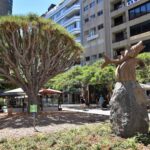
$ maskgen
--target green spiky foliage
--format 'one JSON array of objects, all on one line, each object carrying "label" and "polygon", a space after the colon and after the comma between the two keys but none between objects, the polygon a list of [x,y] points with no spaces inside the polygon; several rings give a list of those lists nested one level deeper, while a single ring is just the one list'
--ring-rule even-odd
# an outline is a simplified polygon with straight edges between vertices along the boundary
[{"label": "green spiky foliage", "polygon": [[74,37],[71,35],[62,27],[53,22],[53,21],[42,18],[35,15],[30,15],[28,16],[14,16],[0,17],[0,75],[12,83],[22,88],[27,94],[29,99],[29,103],[34,104],[38,104],[37,96],[38,92],[43,85],[50,79],[56,75],[70,68],[79,58],[80,54],[82,50],[82,47],[74,41]]}]

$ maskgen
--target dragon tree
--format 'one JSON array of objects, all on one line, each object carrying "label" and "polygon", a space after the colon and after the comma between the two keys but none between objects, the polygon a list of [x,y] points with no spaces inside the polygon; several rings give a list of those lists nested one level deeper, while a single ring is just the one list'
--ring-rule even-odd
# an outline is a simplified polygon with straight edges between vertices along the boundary
[{"label": "dragon tree", "polygon": [[29,104],[38,104],[38,98],[37,96],[40,89],[48,80],[52,78],[56,75],[69,69],[79,58],[82,51],[81,45],[76,43],[73,36],[68,33],[65,29],[52,21],[39,17],[35,15],[30,15],[28,16],[12,16],[0,17],[0,75],[8,81],[22,88],[26,93],[28,97]]}]

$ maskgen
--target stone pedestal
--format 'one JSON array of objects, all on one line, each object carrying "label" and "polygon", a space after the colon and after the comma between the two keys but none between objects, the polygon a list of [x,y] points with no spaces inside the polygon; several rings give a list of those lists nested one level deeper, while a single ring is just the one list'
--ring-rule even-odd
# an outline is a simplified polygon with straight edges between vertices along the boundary
[{"label": "stone pedestal", "polygon": [[113,132],[119,136],[124,137],[129,137],[133,136],[138,133],[148,133],[149,124],[148,119],[148,114],[146,106],[146,97],[143,90],[137,82],[131,81],[126,81],[124,82],[117,82],[112,96],[110,102],[111,107],[110,118],[112,124],[112,128]]}]

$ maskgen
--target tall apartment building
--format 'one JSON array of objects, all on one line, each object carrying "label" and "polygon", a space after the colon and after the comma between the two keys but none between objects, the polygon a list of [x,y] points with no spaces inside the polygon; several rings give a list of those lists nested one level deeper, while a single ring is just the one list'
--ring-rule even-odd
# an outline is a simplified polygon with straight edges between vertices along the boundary
[{"label": "tall apartment building", "polygon": [[146,46],[144,50],[146,52],[150,52],[150,1],[148,0],[110,0],[111,23],[111,42],[112,40],[111,46],[113,53],[114,57],[120,54],[120,50],[121,51],[127,48],[141,40],[142,40],[145,46]]},{"label": "tall apartment building", "polygon": [[0,16],[3,15],[8,15],[12,14],[12,6],[13,0],[0,0]]},{"label": "tall apartment building", "polygon": [[81,42],[81,37],[80,33],[81,35],[80,18],[80,0],[65,0],[60,3],[60,4],[56,6],[53,4],[49,7],[48,12],[47,12],[43,15],[42,16],[46,18],[49,18],[53,20],[57,23],[61,25],[67,29],[71,34],[75,35],[76,39],[77,42]]},{"label": "tall apartment building", "polygon": [[110,11],[109,4],[110,4],[109,0],[82,0],[81,3],[81,16],[82,38],[82,43],[85,49],[82,59],[83,64],[87,64],[96,60],[100,58],[104,52],[108,54],[106,55],[112,56],[111,52],[110,29]]}]

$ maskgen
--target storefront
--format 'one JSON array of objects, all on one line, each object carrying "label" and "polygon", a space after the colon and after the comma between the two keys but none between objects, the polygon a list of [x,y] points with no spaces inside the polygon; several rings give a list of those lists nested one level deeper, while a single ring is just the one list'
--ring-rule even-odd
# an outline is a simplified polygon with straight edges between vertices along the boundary
[{"label": "storefront", "polygon": [[[18,89],[15,89],[1,93],[0,95],[4,100],[7,107],[11,107],[13,108],[13,112],[27,112],[28,104],[28,97],[24,91],[20,88],[16,88]],[[62,93],[61,91],[50,89],[43,89],[41,90],[40,90],[38,95],[39,97],[40,110],[49,110],[50,107],[54,107],[59,108],[61,103],[64,101],[59,100],[62,98],[60,98]]]}]

